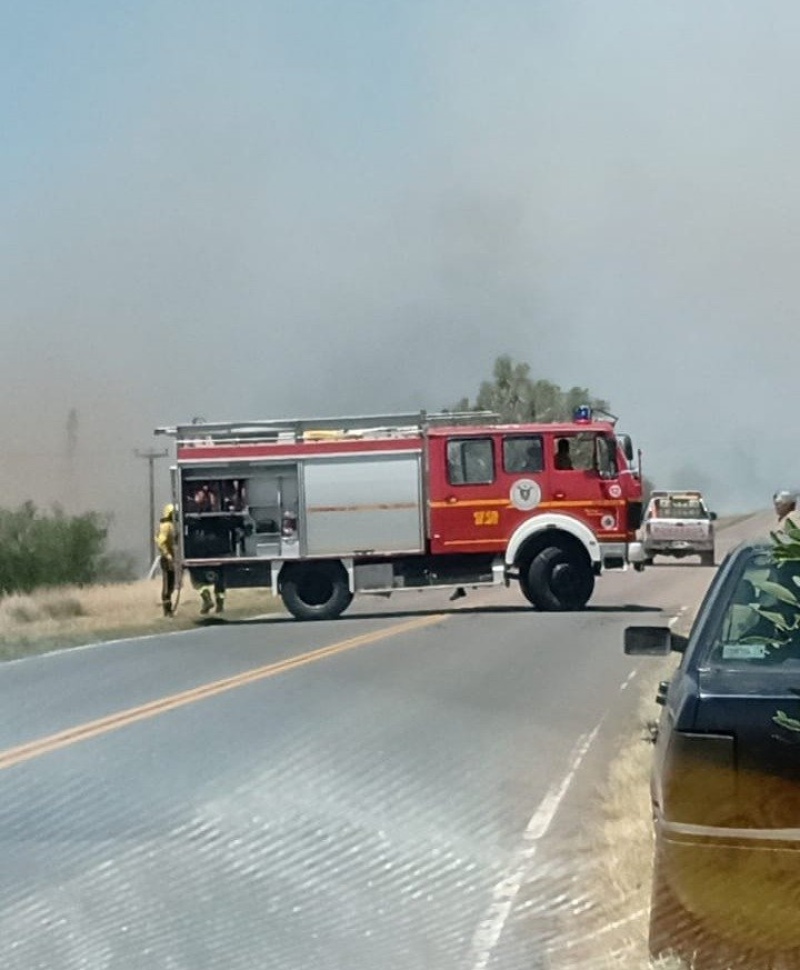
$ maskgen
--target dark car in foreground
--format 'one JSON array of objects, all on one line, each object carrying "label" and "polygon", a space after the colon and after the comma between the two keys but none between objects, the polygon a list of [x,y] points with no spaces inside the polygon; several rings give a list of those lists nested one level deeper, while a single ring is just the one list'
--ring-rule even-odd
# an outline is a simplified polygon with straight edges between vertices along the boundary
[{"label": "dark car in foreground", "polygon": [[673,952],[697,970],[800,968],[800,629],[800,561],[780,561],[770,544],[746,544],[733,551],[718,570],[707,592],[688,638],[673,634],[668,627],[628,627],[625,632],[626,654],[666,656],[671,650],[683,654],[671,680],[661,684],[657,700],[663,705],[655,746],[651,785],[655,848],[649,943],[651,956]]}]

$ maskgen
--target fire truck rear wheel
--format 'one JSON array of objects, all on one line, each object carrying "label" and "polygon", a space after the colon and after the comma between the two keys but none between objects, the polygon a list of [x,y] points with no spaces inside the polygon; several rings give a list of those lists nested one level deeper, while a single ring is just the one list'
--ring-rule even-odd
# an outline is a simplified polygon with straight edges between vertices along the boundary
[{"label": "fire truck rear wheel", "polygon": [[544,549],[533,558],[527,571],[525,595],[534,606],[543,611],[565,611],[583,609],[594,591],[594,574],[588,557],[582,556],[577,552],[557,546],[551,546]]},{"label": "fire truck rear wheel", "polygon": [[349,590],[347,573],[340,563],[322,562],[292,567],[281,583],[281,593],[284,604],[291,614],[299,620],[324,620],[337,618],[350,604],[354,595]]}]

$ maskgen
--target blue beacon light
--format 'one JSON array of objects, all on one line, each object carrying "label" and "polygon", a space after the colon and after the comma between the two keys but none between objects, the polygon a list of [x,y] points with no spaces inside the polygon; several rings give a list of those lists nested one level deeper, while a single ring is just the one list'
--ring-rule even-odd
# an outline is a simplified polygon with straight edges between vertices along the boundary
[{"label": "blue beacon light", "polygon": [[583,405],[576,407],[573,413],[573,418],[576,423],[589,423],[592,419],[592,410],[590,406],[586,405]]}]

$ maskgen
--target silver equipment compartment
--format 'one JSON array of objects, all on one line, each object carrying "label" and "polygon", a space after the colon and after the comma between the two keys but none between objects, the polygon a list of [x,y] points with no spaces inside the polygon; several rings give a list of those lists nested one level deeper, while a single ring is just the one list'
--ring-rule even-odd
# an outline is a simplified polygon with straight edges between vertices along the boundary
[{"label": "silver equipment compartment", "polygon": [[383,454],[368,458],[363,454],[305,461],[303,471],[303,482],[305,501],[305,552],[310,556],[379,554],[392,552],[419,553],[424,550],[424,527],[421,482],[421,453]]}]

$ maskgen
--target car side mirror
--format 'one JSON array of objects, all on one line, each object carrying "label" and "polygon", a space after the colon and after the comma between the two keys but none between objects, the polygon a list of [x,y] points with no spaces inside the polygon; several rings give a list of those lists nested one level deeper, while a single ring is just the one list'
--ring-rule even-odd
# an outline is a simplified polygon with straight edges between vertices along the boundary
[{"label": "car side mirror", "polygon": [[624,651],[626,655],[651,656],[667,656],[672,652],[684,653],[688,642],[687,638],[679,634],[675,634],[667,627],[655,627],[635,626],[624,629]]},{"label": "car side mirror", "polygon": [[712,511],[711,513],[710,511],[710,520],[712,521],[716,521],[718,517],[717,513]]}]

